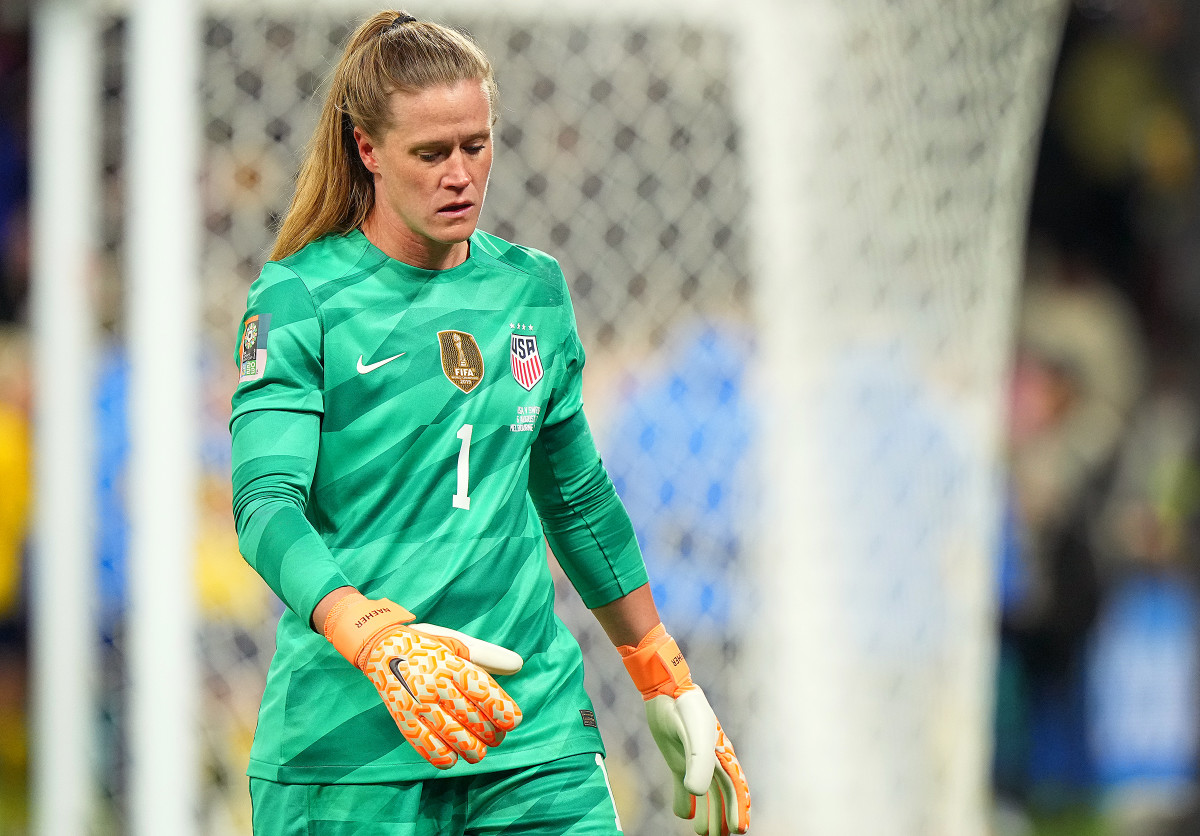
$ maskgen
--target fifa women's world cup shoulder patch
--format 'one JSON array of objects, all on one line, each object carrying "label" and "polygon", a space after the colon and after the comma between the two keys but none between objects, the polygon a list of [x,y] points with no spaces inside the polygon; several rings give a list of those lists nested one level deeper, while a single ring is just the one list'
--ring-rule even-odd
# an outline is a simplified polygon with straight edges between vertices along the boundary
[{"label": "fifa women's world cup shoulder patch", "polygon": [[245,322],[240,342],[240,377],[239,382],[254,381],[262,379],[267,359],[267,344],[271,314],[259,314],[248,318]]},{"label": "fifa women's world cup shoulder patch", "polygon": [[474,337],[470,333],[454,330],[438,331],[438,336],[442,365],[445,376],[456,386],[465,393],[471,392],[483,379],[484,367],[482,354]]},{"label": "fifa women's world cup shoulder patch", "polygon": [[512,372],[515,379],[526,391],[530,391],[543,377],[544,371],[541,361],[535,335],[512,334],[510,345],[510,357]]}]

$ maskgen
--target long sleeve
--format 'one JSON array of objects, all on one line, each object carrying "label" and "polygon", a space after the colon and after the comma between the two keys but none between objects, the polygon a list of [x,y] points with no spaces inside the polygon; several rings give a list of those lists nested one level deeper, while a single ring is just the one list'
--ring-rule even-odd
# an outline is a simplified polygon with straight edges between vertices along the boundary
[{"label": "long sleeve", "polygon": [[283,266],[270,262],[251,288],[238,351],[241,374],[233,399],[232,433],[233,507],[241,554],[285,604],[307,622],[314,607],[327,592],[349,583],[305,513],[316,462],[323,409],[322,327],[304,282]]},{"label": "long sleeve", "polygon": [[547,539],[562,568],[589,608],[605,605],[647,583],[648,576],[629,516],[604,467],[593,440],[584,414],[580,411],[567,420],[544,428],[531,453],[529,491],[542,522]]},{"label": "long sleeve", "polygon": [[285,604],[308,623],[313,609],[327,592],[351,584],[304,513],[315,464],[321,418],[311,413],[266,410],[243,413],[233,420],[233,508],[241,553]]}]

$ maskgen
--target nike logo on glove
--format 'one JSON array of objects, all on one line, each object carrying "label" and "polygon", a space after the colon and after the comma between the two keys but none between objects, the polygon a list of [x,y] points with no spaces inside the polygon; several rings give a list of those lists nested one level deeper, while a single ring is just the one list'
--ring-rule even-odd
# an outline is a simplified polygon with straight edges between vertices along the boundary
[{"label": "nike logo on glove", "polygon": [[357,364],[357,371],[361,374],[366,374],[404,355],[406,353],[401,353],[368,365],[364,365],[362,354],[358,359]]},{"label": "nike logo on glove", "polygon": [[402,659],[398,657],[392,657],[389,662],[389,666],[391,671],[396,678],[413,699],[420,703],[419,699],[405,678],[400,668]]}]

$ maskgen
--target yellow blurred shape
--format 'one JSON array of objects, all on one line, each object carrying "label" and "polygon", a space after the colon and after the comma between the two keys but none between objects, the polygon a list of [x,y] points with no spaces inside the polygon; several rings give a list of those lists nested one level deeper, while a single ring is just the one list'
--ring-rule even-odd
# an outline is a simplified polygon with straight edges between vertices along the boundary
[{"label": "yellow blurred shape", "polygon": [[30,430],[24,414],[11,406],[0,404],[0,484],[3,488],[0,492],[0,615],[12,612],[16,605],[20,586],[23,547],[28,529],[31,479]]}]

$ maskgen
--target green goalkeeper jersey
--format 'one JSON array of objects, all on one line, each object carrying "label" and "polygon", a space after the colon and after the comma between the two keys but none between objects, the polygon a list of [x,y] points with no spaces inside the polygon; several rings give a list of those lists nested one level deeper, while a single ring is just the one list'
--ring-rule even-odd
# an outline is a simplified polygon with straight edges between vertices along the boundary
[{"label": "green goalkeeper jersey", "polygon": [[[588,607],[609,603],[648,580],[631,526],[600,460],[582,412],[581,377],[584,357],[562,272],[553,258],[476,231],[465,263],[445,271],[422,270],[391,259],[356,231],[322,237],[286,260],[268,263],[250,290],[238,353],[241,372],[232,415],[234,510],[241,552],[284,603],[250,758],[249,775],[284,782],[318,783],[402,781],[521,767],[573,754],[603,751],[591,704],[585,692],[580,648],[555,614],[545,539]],[[348,584],[370,598],[389,597],[423,621],[456,629],[514,650],[526,661],[519,674],[497,678],[522,709],[523,723],[477,765],[461,761],[446,773],[433,768],[404,740],[371,682],[309,626],[313,608],[328,592]]]}]

